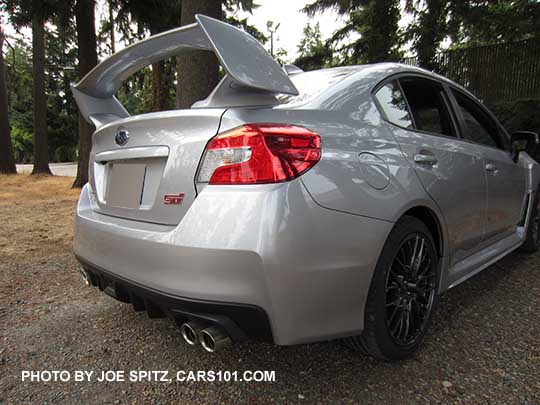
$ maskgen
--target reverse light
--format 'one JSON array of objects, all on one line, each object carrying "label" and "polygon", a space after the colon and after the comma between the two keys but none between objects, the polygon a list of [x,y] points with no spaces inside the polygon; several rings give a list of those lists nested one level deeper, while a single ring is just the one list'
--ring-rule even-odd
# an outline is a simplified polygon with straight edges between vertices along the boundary
[{"label": "reverse light", "polygon": [[217,135],[208,143],[198,177],[198,182],[204,183],[225,185],[236,184],[257,184],[282,182],[294,179],[304,173],[316,164],[321,159],[321,139],[319,135],[305,128],[298,126],[279,124],[248,124]]}]

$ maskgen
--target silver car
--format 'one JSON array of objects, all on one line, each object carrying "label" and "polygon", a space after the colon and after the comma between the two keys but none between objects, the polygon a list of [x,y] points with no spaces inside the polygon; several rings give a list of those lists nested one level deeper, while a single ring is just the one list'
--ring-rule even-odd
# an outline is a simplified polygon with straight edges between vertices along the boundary
[{"label": "silver car", "polygon": [[[74,250],[89,284],[153,317],[170,316],[180,325],[185,341],[213,352],[235,341],[251,338],[287,345],[342,338],[353,348],[390,361],[403,358],[415,352],[426,332],[439,295],[462,282],[519,247],[533,253],[539,247],[539,166],[529,155],[538,142],[537,135],[526,131],[509,135],[488,110],[466,90],[441,76],[413,67],[392,63],[335,68],[304,73],[293,66],[280,67],[256,40],[244,32],[222,22],[200,15],[195,24],[161,34],[125,48],[100,64],[72,89],[84,117],[95,125],[88,184],[83,188],[77,208]],[[191,109],[131,116],[113,95],[129,75],[152,62],[193,49],[215,52],[226,75],[208,98],[194,104]]]}]

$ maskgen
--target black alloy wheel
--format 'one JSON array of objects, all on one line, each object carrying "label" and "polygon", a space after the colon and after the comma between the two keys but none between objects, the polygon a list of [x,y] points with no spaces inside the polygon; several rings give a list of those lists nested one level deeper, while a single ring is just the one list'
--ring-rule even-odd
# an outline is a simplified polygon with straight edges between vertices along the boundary
[{"label": "black alloy wheel", "polygon": [[425,329],[433,304],[436,291],[436,280],[437,270],[435,266],[436,262],[430,255],[426,246],[429,242],[425,236],[419,233],[409,234],[402,243],[393,260],[386,277],[386,319],[388,331],[396,344],[403,346],[407,346],[415,342]]},{"label": "black alloy wheel", "polygon": [[363,330],[360,335],[345,338],[344,342],[354,350],[362,351],[375,357],[389,361],[396,361],[412,356],[420,345],[429,327],[433,311],[438,302],[439,256],[432,232],[421,219],[410,216],[404,216],[395,224],[386,241],[376,265],[365,305]]}]

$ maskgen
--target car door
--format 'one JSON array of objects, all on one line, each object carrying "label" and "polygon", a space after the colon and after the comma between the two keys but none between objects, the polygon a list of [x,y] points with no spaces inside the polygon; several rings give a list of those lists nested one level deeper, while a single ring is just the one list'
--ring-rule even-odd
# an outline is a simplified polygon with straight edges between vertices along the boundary
[{"label": "car door", "polygon": [[[448,233],[452,264],[474,253],[479,247],[482,240],[486,200],[486,181],[480,152],[476,146],[457,138],[456,122],[450,110],[448,98],[440,82],[416,75],[401,77],[382,86],[376,93],[376,97],[388,120],[395,125],[392,130],[403,152],[413,166],[425,190],[438,205],[444,216]],[[408,111],[397,113],[388,112],[400,104],[405,104]]]},{"label": "car door", "polygon": [[520,165],[513,161],[509,148],[509,142],[508,138],[498,123],[481,104],[467,94],[453,87],[452,92],[458,113],[462,137],[481,149],[487,184],[486,224],[484,238],[487,243],[501,238],[515,232],[522,216],[522,211],[526,190],[526,178],[525,171]]}]

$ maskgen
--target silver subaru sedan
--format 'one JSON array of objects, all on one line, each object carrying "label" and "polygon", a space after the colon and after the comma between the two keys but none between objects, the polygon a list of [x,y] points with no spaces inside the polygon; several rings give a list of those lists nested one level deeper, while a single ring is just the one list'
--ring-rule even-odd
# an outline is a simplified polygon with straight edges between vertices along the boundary
[{"label": "silver subaru sedan", "polygon": [[[539,189],[540,167],[530,156],[538,143],[538,136],[530,132],[507,133],[490,112],[465,89],[442,77],[420,69],[393,63],[345,67],[306,72],[292,66],[280,67],[256,40],[241,30],[199,14],[196,23],[152,37],[127,47],[100,64],[72,89],[83,116],[96,127],[90,159],[89,183],[83,188],[77,208],[74,250],[87,283],[153,317],[170,316],[179,326],[186,343],[214,352],[243,339],[257,339],[287,345],[342,338],[349,346],[386,360],[399,360],[412,354],[422,342],[440,294],[459,284],[519,247],[528,252],[538,251],[540,228]],[[226,74],[208,98],[187,109],[130,116],[114,95],[126,78],[150,63],[194,49],[215,52]]]}]

